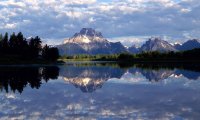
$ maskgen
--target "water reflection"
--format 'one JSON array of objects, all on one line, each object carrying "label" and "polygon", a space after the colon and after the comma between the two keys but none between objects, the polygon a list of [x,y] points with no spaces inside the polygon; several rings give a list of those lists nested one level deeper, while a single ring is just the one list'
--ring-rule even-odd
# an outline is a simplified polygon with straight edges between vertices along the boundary
[{"label": "water reflection", "polygon": [[200,102],[200,73],[199,67],[191,66],[167,66],[137,65],[128,66],[128,65],[108,63],[82,64],[76,64],[74,63],[61,66],[52,66],[6,67],[0,67],[0,81],[1,87],[0,100],[2,101],[0,105],[0,119],[132,119],[181,119],[200,119]]},{"label": "water reflection", "polygon": [[[189,80],[196,80],[200,78],[200,71],[194,67],[190,67],[186,66],[159,66],[154,66],[150,65],[150,66],[139,64],[134,65],[130,67],[124,67],[123,64],[114,64],[116,63],[111,64],[99,63],[88,64],[84,64],[72,63],[74,64],[69,64],[66,66],[61,66],[60,69],[60,74],[66,82],[73,84],[76,88],[81,88],[79,89],[83,92],[92,92],[99,88],[101,88],[105,82],[111,79],[115,78],[124,80],[124,78],[128,79],[132,79],[131,77],[132,77],[137,74],[141,74],[144,77],[151,82],[158,82],[162,80],[169,79],[167,78],[172,77],[175,79],[179,77],[184,77],[188,79]],[[133,76],[130,77],[130,75],[131,73]],[[127,76],[128,74],[129,76],[128,78]]]},{"label": "water reflection", "polygon": [[32,88],[40,89],[38,88],[42,85],[42,80],[48,82],[49,79],[57,79],[59,74],[59,68],[55,66],[51,67],[50,66],[48,67],[0,67],[0,87],[1,91],[5,90],[7,92],[11,91],[14,92],[19,91],[17,92],[22,93],[24,88],[28,85]]},{"label": "water reflection", "polygon": [[197,80],[200,78],[200,74],[199,67],[193,67],[183,66],[179,67],[175,66],[174,67],[170,66],[159,66],[161,67],[156,66],[148,65],[150,66],[140,64],[136,64],[130,67],[125,66],[127,65],[112,63],[113,64],[103,63],[97,63],[93,64],[85,63],[86,64],[80,63],[73,63],[62,66],[49,66],[41,67],[37,66],[33,67],[32,66],[26,67],[0,67],[0,87],[1,91],[5,90],[7,92],[11,91],[16,92],[22,93],[24,88],[28,85],[32,88],[39,89],[43,81],[47,83],[51,79],[58,79],[58,76],[62,77],[65,82],[73,85],[78,88],[83,92],[93,92],[98,89],[102,88],[102,87],[106,81],[113,79],[136,81],[137,78],[133,78],[139,74],[140,74],[139,78],[144,77],[151,82],[158,82],[162,80],[169,79],[167,78],[172,77],[175,79],[180,77],[184,77],[190,80]]},{"label": "water reflection", "polygon": [[66,82],[68,82],[72,84],[76,87],[81,89],[82,92],[92,92],[99,88],[101,88],[104,83],[108,80],[112,78],[121,78],[121,77],[125,72],[127,70],[119,69],[121,68],[116,68],[108,66],[81,66],[77,67],[76,65],[68,65],[68,66],[60,68],[60,76],[62,76]]}]

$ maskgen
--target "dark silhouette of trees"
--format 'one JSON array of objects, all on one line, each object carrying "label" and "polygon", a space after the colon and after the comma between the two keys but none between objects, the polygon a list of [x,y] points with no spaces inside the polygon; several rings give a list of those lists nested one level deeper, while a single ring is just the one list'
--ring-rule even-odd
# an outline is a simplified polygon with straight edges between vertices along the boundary
[{"label": "dark silhouette of trees", "polygon": [[59,68],[56,66],[51,66],[47,67],[1,67],[0,70],[0,89],[1,91],[5,90],[6,92],[10,92],[10,91],[22,93],[24,88],[29,85],[32,89],[39,89],[42,83],[42,80],[44,80],[47,82],[51,79],[57,79],[57,78],[59,74]]},{"label": "dark silhouette of trees", "polygon": [[29,43],[29,47],[30,57],[33,58],[37,58],[37,57],[40,53],[41,49],[42,51],[42,47],[41,43],[42,43],[40,38],[37,36],[35,38],[31,38]]},{"label": "dark silhouette of trees", "polygon": [[22,60],[42,60],[49,61],[53,62],[57,60],[59,56],[58,49],[54,47],[52,47],[45,45],[43,48],[41,39],[38,36],[34,37],[29,38],[31,39],[26,39],[22,33],[22,32],[17,33],[19,34],[12,33],[9,38],[8,33],[5,33],[5,35],[0,34],[0,55],[2,56],[0,60],[5,59],[3,58],[10,60],[17,60],[15,59]]},{"label": "dark silhouette of trees", "polygon": [[10,39],[9,42],[10,48],[15,48],[17,45],[16,37],[15,33],[13,33],[10,35]]},{"label": "dark silhouette of trees", "polygon": [[9,44],[8,43],[8,33],[6,32],[4,36],[2,37],[1,46],[0,44],[1,48],[1,52],[3,53],[7,53],[8,51]]},{"label": "dark silhouette of trees", "polygon": [[153,52],[145,52],[138,54],[120,54],[118,58],[116,58],[116,60],[123,61],[150,61],[154,62],[155,60],[155,62],[159,61],[174,62],[178,61],[181,62],[186,62],[191,61],[196,62],[200,62],[200,48],[197,48],[199,49],[195,49],[186,51],[175,52],[171,51],[172,52],[161,53],[157,51]]},{"label": "dark silhouette of trees", "polygon": [[50,46],[45,45],[42,51],[42,57],[47,60],[52,61],[53,61],[57,60],[59,56],[59,52],[57,48],[53,47],[48,47]]}]

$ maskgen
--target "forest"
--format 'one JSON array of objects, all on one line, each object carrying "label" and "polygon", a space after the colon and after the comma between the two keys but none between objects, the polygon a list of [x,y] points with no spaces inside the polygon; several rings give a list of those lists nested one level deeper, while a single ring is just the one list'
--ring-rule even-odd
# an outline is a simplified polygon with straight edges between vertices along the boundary
[{"label": "forest", "polygon": [[36,61],[39,62],[54,62],[58,60],[59,54],[58,49],[55,47],[50,46],[46,45],[43,45],[41,40],[39,36],[29,38],[25,38],[21,31],[18,34],[12,33],[9,37],[8,33],[3,34],[5,35],[0,34],[0,54],[1,56],[0,61],[1,65],[3,63],[22,63],[31,62],[35,63]]}]

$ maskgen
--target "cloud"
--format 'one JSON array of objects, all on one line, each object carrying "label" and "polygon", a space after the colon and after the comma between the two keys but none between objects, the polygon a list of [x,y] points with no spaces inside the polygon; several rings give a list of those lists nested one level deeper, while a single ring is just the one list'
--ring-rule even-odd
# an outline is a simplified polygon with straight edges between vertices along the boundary
[{"label": "cloud", "polygon": [[122,44],[128,47],[133,46],[131,45],[136,45],[136,47],[140,47],[143,43],[145,43],[147,39],[151,37],[152,36],[124,36],[120,37],[108,38],[109,41],[116,42],[120,42],[120,40]]},{"label": "cloud", "polygon": [[[41,0],[4,0],[0,2],[0,31],[3,33],[7,31],[10,33],[15,32],[22,31],[27,36],[33,36],[38,35],[42,38],[49,40],[53,40],[52,43],[56,43],[57,40],[63,39],[72,36],[76,32],[80,31],[81,27],[91,27],[96,29],[102,32],[105,37],[112,38],[119,38],[123,37],[125,39],[121,40],[124,44],[128,44],[128,42],[139,44],[136,39],[144,38],[142,37],[147,36],[168,36],[169,38],[173,38],[173,40],[181,39],[184,40],[188,38],[184,35],[190,36],[194,38],[200,38],[200,33],[199,35],[200,27],[200,16],[198,11],[200,10],[200,3],[196,0],[122,0],[110,0],[106,1],[96,0],[75,0],[71,1],[61,0],[47,0],[49,1]],[[131,40],[129,36],[139,37]]]},{"label": "cloud", "polygon": [[15,29],[16,27],[16,23],[7,23],[9,24],[5,24],[4,28],[7,29]]}]

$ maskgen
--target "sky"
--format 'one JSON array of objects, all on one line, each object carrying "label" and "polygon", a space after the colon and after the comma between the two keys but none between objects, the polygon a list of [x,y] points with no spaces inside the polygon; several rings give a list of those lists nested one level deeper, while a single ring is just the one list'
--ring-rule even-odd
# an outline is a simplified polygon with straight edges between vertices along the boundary
[{"label": "sky", "polygon": [[160,37],[172,43],[178,42],[181,43],[189,39],[200,38],[200,0],[72,0],[4,0],[0,0],[0,33],[10,32],[9,33],[22,31],[26,37],[39,35],[45,42],[52,44],[61,44],[65,38],[73,37],[74,33],[79,32],[81,28],[93,28],[102,33],[109,40],[114,42],[117,41],[121,41],[124,45],[129,46],[133,44],[139,45],[151,37]]}]

